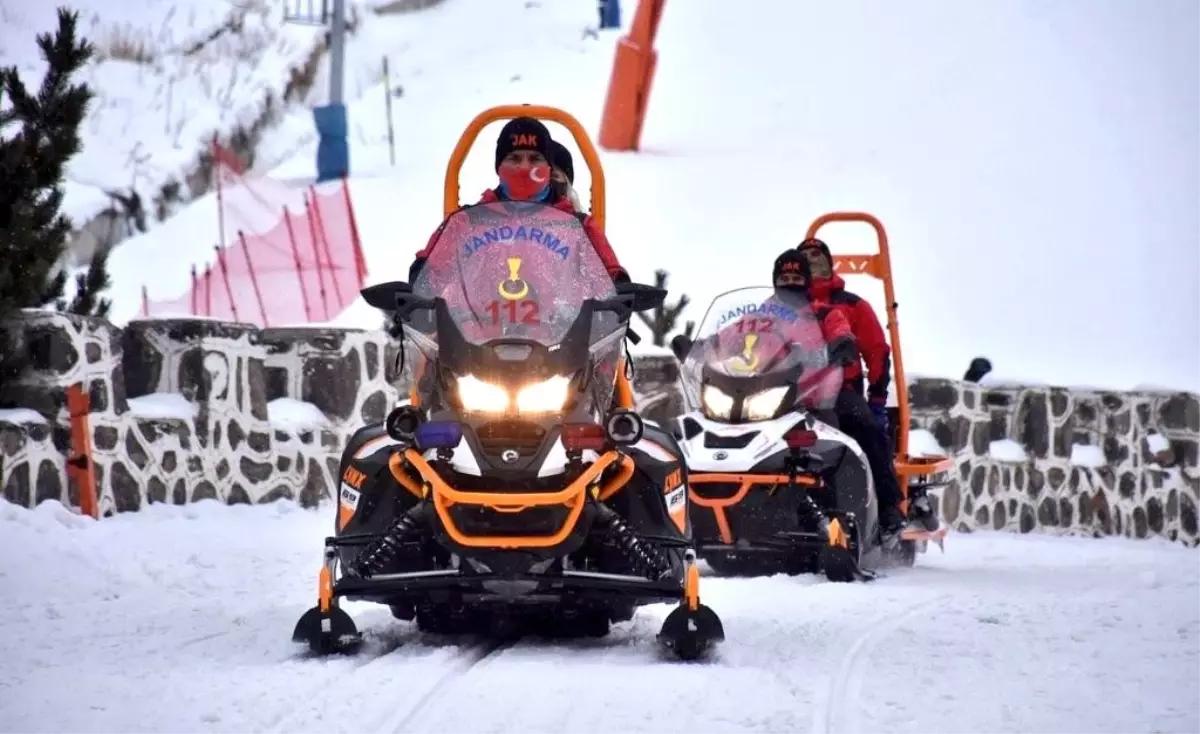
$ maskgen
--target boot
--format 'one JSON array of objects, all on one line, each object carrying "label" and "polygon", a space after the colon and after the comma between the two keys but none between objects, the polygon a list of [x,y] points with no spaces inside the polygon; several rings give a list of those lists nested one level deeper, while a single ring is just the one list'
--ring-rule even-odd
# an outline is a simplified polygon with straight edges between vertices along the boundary
[{"label": "boot", "polygon": [[940,520],[933,509],[932,504],[927,495],[922,492],[911,497],[909,503],[909,516],[907,520],[907,526],[911,528],[931,532],[936,531],[940,526]]},{"label": "boot", "polygon": [[888,547],[898,544],[900,533],[905,527],[907,521],[897,505],[888,503],[881,505],[879,517],[879,532],[882,545]]}]

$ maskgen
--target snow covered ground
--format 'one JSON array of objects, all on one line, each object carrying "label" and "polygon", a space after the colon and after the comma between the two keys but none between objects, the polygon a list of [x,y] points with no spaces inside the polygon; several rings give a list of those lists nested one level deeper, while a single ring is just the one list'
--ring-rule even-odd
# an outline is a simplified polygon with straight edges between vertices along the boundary
[{"label": "snow covered ground", "polygon": [[306,511],[287,501],[265,506],[161,505],[95,523],[48,502],[31,511],[0,501],[0,582],[12,602],[0,621],[0,730],[32,732],[267,731],[694,732],[807,731],[946,732],[1196,732],[1200,726],[1200,572],[1195,551],[1158,541],[1102,540],[987,534],[951,536],[946,555],[926,554],[915,569],[898,571],[870,585],[836,585],[808,577],[706,580],[703,599],[723,616],[728,640],[715,659],[703,665],[657,660],[652,640],[667,606],[647,608],[604,640],[581,643],[523,642],[485,657],[477,640],[424,637],[380,608],[348,603],[370,642],[356,659],[307,659],[289,640],[294,621],[313,601],[321,538],[332,529],[332,508]]},{"label": "snow covered ground", "polygon": [[[966,3],[781,2],[734,14],[725,0],[692,0],[667,6],[660,31],[660,57],[641,154],[602,154],[609,187],[609,236],[636,279],[651,280],[657,267],[670,269],[672,291],[693,297],[685,318],[698,320],[716,292],[764,280],[778,251],[799,241],[812,217],[832,209],[866,210],[880,216],[891,236],[908,373],[959,377],[973,356],[989,355],[999,376],[1043,383],[1128,388],[1149,384],[1200,391],[1200,173],[1193,164],[1200,155],[1199,7],[1185,0],[1139,5],[1118,0]],[[385,34],[378,23],[369,47],[389,54],[403,96],[394,100],[397,166],[388,164],[382,87],[369,87],[351,108],[353,191],[372,281],[404,277],[411,258],[439,221],[443,167],[459,133],[473,115],[492,104],[528,101],[563,106],[596,134],[616,33],[588,38],[583,29],[595,23],[594,3],[577,0],[449,0]],[[138,312],[141,285],[149,280],[153,297],[175,296],[187,286],[187,263],[210,260],[216,215],[208,228],[182,224],[126,244],[113,263],[117,320]],[[493,127],[485,130],[464,169],[461,197],[468,201],[491,183]],[[176,278],[145,270],[146,254],[168,243],[183,263]],[[312,176],[314,151],[310,145],[275,171],[284,178]],[[862,231],[842,228],[826,232],[836,252],[864,247]],[[376,328],[379,315],[359,301],[338,322]],[[577,159],[577,186],[586,199],[588,176]],[[880,294],[852,281],[877,303]]]}]

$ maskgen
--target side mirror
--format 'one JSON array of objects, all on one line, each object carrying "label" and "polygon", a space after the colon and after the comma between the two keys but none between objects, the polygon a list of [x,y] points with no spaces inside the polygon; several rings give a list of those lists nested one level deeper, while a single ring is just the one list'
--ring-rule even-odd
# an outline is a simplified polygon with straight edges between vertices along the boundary
[{"label": "side mirror", "polygon": [[631,296],[631,310],[635,312],[642,312],[661,306],[664,302],[668,292],[664,289],[639,283],[625,282],[616,285],[616,291],[619,296]]},{"label": "side mirror", "polygon": [[415,311],[425,309],[431,309],[435,307],[435,301],[413,295],[411,286],[407,283],[400,281],[393,281],[378,284],[362,289],[361,293],[368,305],[392,314],[393,321],[397,324],[406,319]]},{"label": "side mirror", "polygon": [[392,281],[373,285],[363,288],[360,292],[367,304],[377,309],[388,311],[397,309],[403,295],[413,293],[410,284],[402,281]]},{"label": "side mirror", "polygon": [[677,334],[671,341],[670,347],[675,357],[682,363],[692,347],[694,341],[689,337],[683,334]]},{"label": "side mirror", "polygon": [[852,364],[861,358],[856,340],[850,336],[845,336],[837,339],[827,345],[829,360],[831,364],[844,366]]}]

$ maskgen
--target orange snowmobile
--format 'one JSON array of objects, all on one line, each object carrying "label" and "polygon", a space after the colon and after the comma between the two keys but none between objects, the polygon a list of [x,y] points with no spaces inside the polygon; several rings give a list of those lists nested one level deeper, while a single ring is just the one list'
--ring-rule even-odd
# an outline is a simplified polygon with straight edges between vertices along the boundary
[{"label": "orange snowmobile", "polygon": [[316,605],[301,617],[292,636],[320,653],[354,650],[362,640],[352,618],[338,606],[341,598],[375,601],[426,631],[602,636],[645,604],[676,603],[657,636],[661,645],[679,658],[697,658],[725,637],[719,617],[699,601],[699,576],[686,506],[687,471],[673,438],[632,411],[621,357],[631,315],[663,303],[664,290],[637,284],[614,284],[575,214],[537,202],[503,201],[459,207],[457,174],[469,148],[485,124],[527,115],[558,122],[571,131],[592,172],[594,216],[603,227],[603,175],[595,150],[579,122],[563,111],[549,107],[505,106],[481,112],[462,134],[447,171],[443,246],[435,248],[413,283],[385,282],[362,290],[368,304],[393,314],[395,332],[417,349],[426,379],[416,380],[411,403],[394,408],[384,423],[359,429],[344,448],[334,535],[326,539]]}]

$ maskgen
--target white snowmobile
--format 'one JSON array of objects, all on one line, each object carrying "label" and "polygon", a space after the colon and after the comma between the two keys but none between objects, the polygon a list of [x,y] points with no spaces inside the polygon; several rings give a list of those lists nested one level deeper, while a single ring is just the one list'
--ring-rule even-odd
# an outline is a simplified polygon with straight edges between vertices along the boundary
[{"label": "white snowmobile", "polygon": [[801,295],[768,287],[745,287],[722,294],[712,302],[694,338],[676,337],[671,347],[682,363],[681,376],[688,411],[671,425],[688,464],[690,515],[700,557],[721,573],[824,572],[831,581],[869,580],[877,568],[897,562],[911,564],[915,552],[911,539],[883,545],[878,528],[879,511],[868,460],[856,441],[834,427],[833,404],[843,380],[842,365],[859,357],[852,337],[827,345],[810,303]]}]

